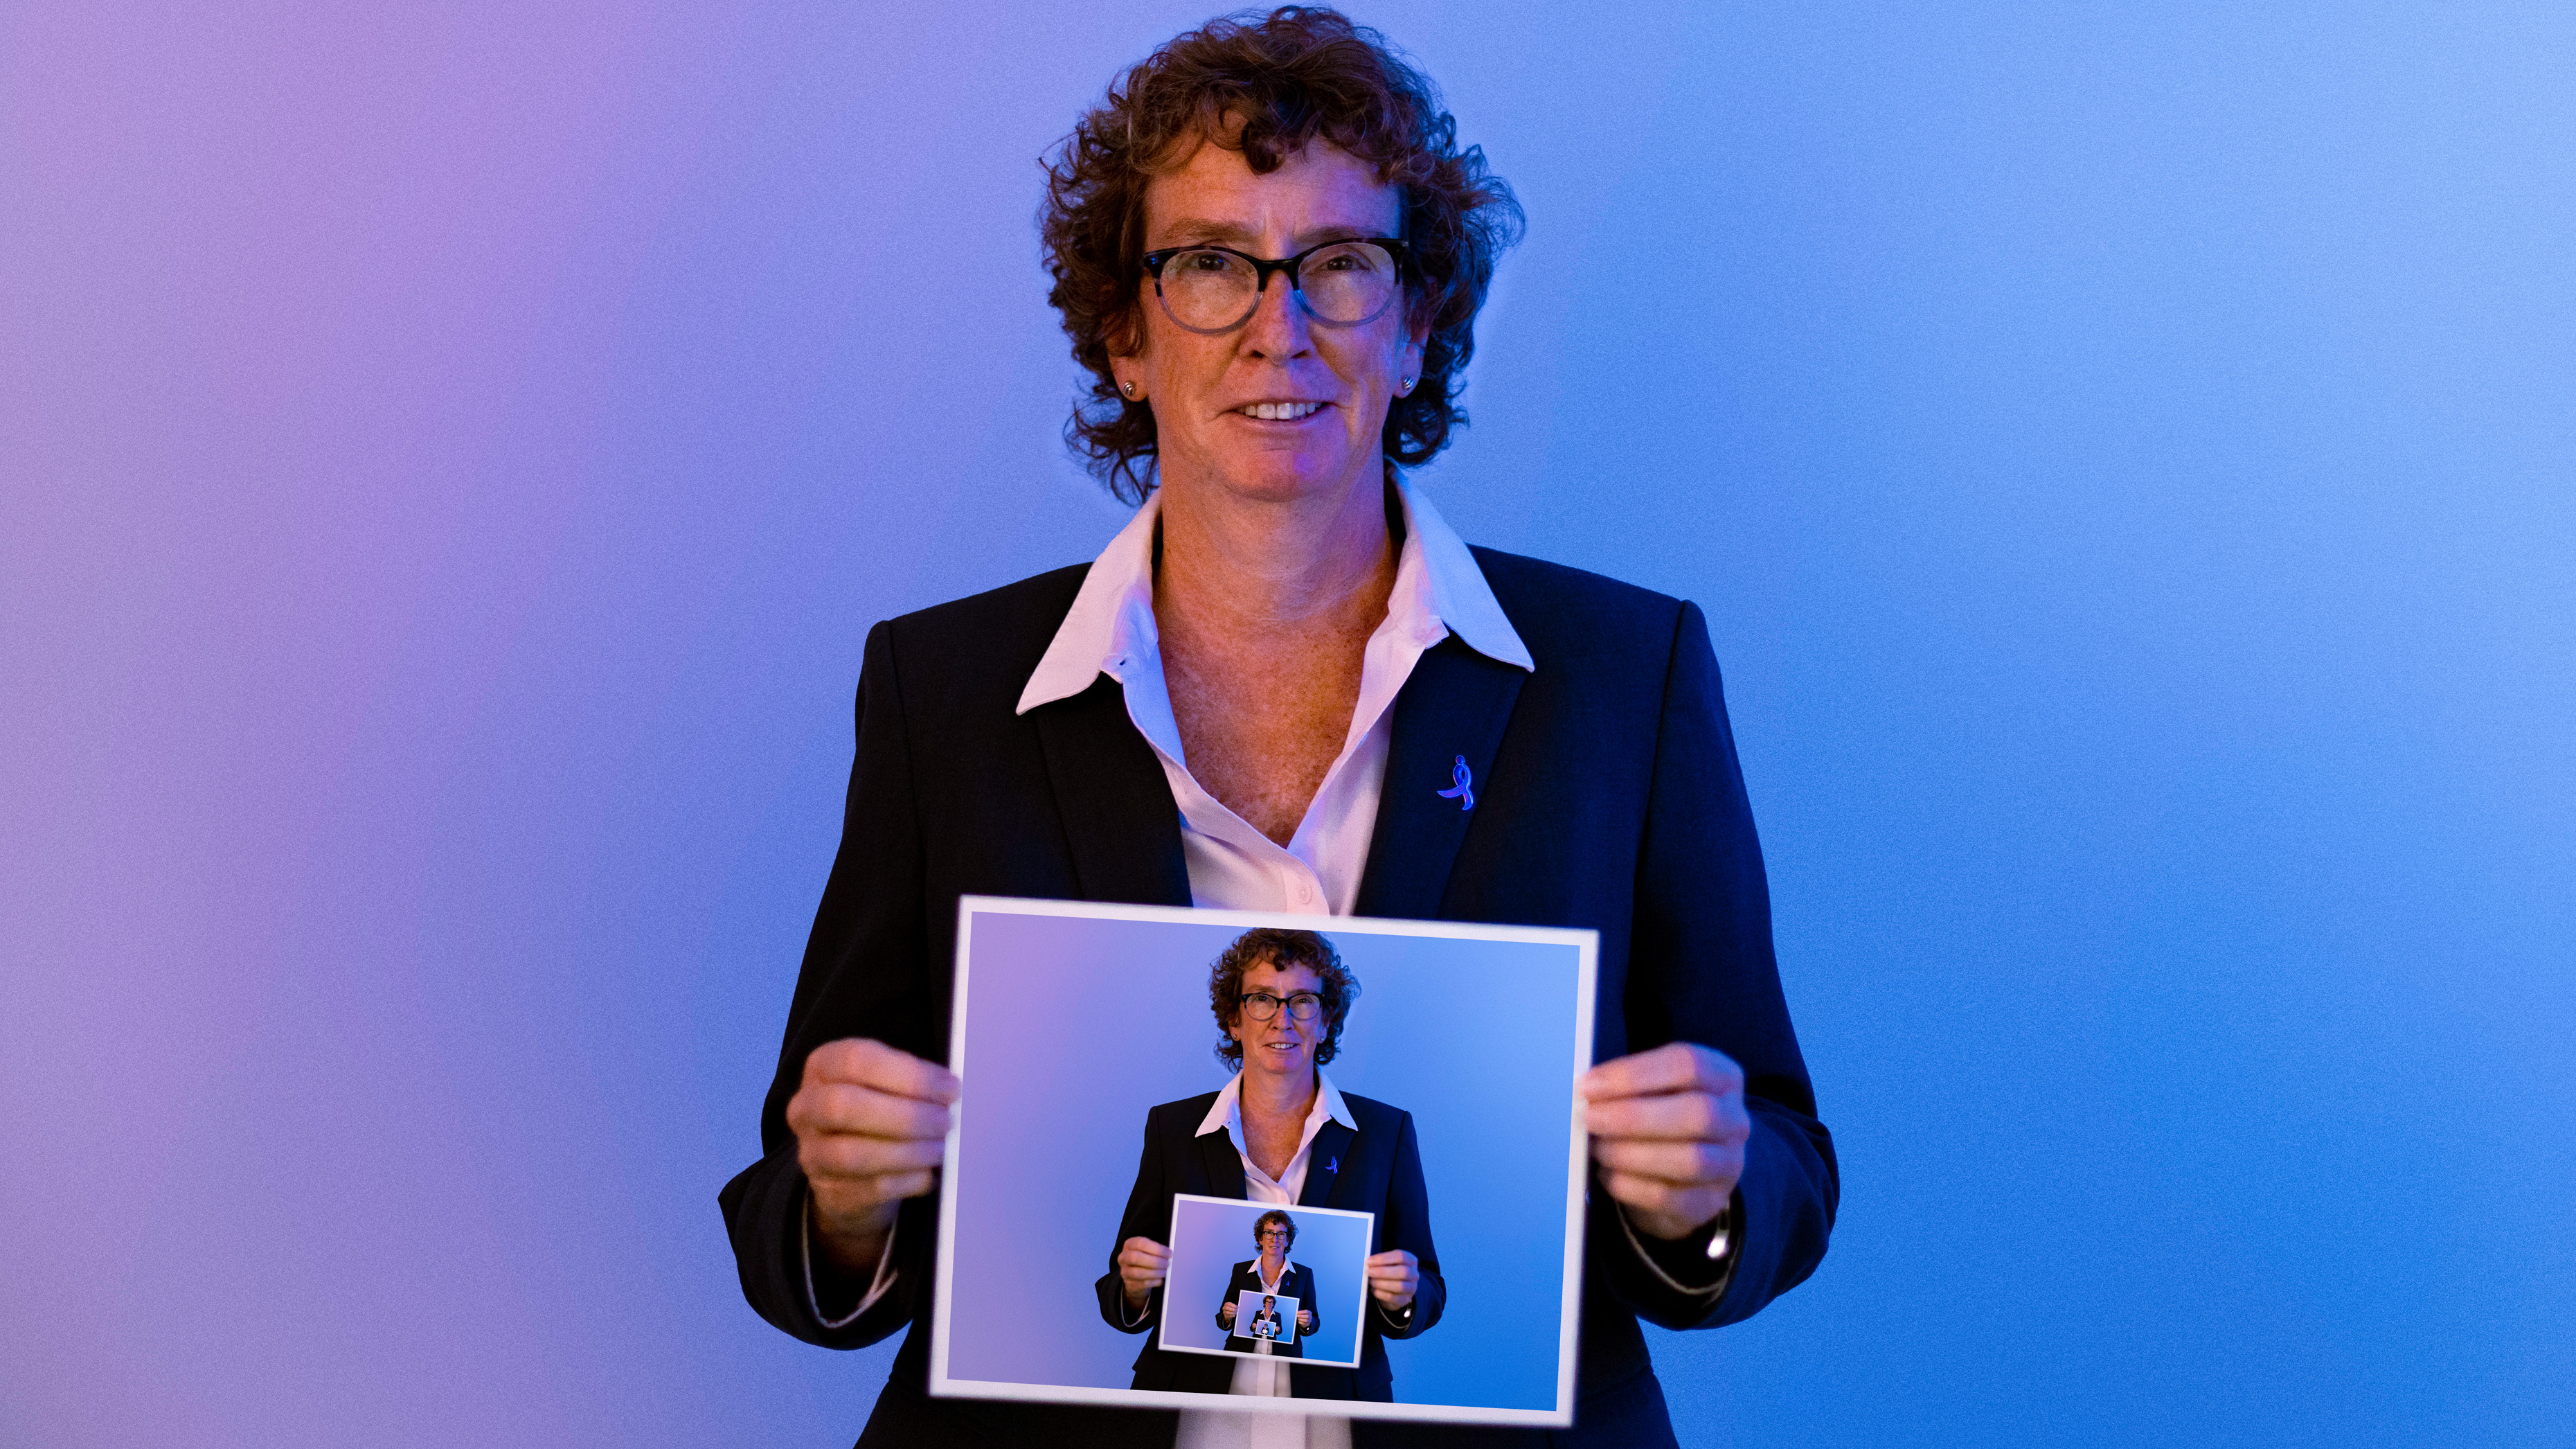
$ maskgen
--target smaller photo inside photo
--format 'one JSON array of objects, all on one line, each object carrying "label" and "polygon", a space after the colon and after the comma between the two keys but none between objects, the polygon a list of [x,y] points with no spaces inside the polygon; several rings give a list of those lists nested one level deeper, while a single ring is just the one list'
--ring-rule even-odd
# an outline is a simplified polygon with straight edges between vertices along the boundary
[{"label": "smaller photo inside photo", "polygon": [[1292,1343],[1298,1337],[1299,1299],[1246,1287],[1239,1294],[1234,1323],[1250,1325],[1245,1336],[1277,1343]]},{"label": "smaller photo inside photo", "polygon": [[1160,1347],[1170,1351],[1290,1360],[1355,1368],[1359,1357],[1368,1258],[1376,1219],[1372,1213],[1175,1194],[1169,1244],[1171,1255],[1161,1306]]}]

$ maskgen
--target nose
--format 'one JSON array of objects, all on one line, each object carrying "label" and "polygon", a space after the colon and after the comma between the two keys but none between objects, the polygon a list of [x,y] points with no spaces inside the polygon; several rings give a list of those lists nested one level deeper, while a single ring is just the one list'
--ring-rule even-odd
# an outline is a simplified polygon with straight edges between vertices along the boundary
[{"label": "nose", "polygon": [[1251,355],[1282,362],[1311,352],[1311,339],[1307,317],[1291,278],[1284,273],[1273,273],[1265,282],[1252,316],[1245,325],[1244,347]]}]

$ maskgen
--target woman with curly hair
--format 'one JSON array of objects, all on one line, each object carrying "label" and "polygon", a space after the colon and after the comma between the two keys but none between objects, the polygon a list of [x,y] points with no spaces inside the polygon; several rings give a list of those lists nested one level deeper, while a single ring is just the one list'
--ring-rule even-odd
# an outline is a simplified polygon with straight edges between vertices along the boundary
[{"label": "woman with curly hair", "polygon": [[[1229,1278],[1228,1290],[1215,1315],[1218,1325],[1230,1331],[1226,1350],[1263,1356],[1302,1357],[1302,1339],[1317,1332],[1321,1321],[1317,1312],[1312,1268],[1289,1259],[1297,1231],[1292,1216],[1274,1208],[1256,1219],[1253,1231],[1256,1257],[1235,1263]],[[1238,1325],[1239,1301],[1245,1291],[1261,1294],[1259,1305],[1248,1324]],[[1284,1294],[1294,1306],[1294,1331],[1288,1331],[1278,1301]]]},{"label": "woman with curly hair", "polygon": [[[1438,1323],[1447,1295],[1431,1233],[1428,1196],[1411,1114],[1361,1095],[1339,1091],[1321,1068],[1334,1059],[1359,985],[1328,938],[1313,931],[1258,928],[1240,935],[1211,967],[1208,1001],[1220,1031],[1217,1058],[1237,1070],[1223,1089],[1152,1108],[1147,1117],[1144,1146],[1109,1271],[1095,1285],[1103,1318],[1122,1332],[1144,1334],[1160,1323],[1170,1255],[1165,1243],[1175,1194],[1242,1198],[1275,1205],[1254,1224],[1261,1257],[1236,1266],[1218,1322],[1229,1329],[1228,1350],[1284,1359],[1303,1356],[1300,1344],[1257,1345],[1233,1325],[1233,1299],[1242,1289],[1300,1297],[1299,1334],[1316,1332],[1312,1273],[1284,1260],[1296,1228],[1282,1208],[1302,1203],[1375,1214],[1377,1251],[1366,1260],[1368,1288],[1357,1369],[1166,1352],[1149,1340],[1135,1358],[1132,1388],[1150,1390],[1390,1402],[1394,1380],[1382,1341],[1417,1337]],[[1220,1443],[1255,1436],[1256,1426],[1235,1415],[1184,1415],[1183,1440]]]},{"label": "woman with curly hair", "polygon": [[[1777,979],[1764,875],[1703,617],[1695,606],[1580,571],[1465,545],[1401,472],[1434,456],[1465,419],[1457,404],[1475,316],[1521,213],[1421,75],[1375,34],[1324,8],[1289,7],[1206,24],[1159,47],[1081,118],[1051,165],[1041,235],[1058,311],[1087,382],[1068,439],[1137,514],[1096,560],[875,626],[866,642],[844,836],[818,913],[762,1122],[764,1155],[721,1194],[747,1298],[773,1324],[811,1342],[855,1348],[911,1326],[862,1443],[1043,1442],[1413,1442],[1430,1427],[1319,1416],[1150,1413],[929,1399],[926,1390],[938,1161],[960,1083],[942,1067],[960,893],[1589,927],[1600,932],[1597,1065],[1580,1080],[1595,1164],[1572,1444],[1670,1444],[1669,1418],[1636,1320],[1694,1329],[1741,1320],[1808,1275],[1823,1255],[1839,1180]],[[1113,1276],[1141,1268],[1122,1241]]]}]

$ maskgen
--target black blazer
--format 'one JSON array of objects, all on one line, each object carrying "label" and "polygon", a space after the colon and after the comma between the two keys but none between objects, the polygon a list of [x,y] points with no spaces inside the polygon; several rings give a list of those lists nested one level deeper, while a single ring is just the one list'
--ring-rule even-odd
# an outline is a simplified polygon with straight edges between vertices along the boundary
[{"label": "black blazer", "polygon": [[[1422,1280],[1408,1315],[1389,1315],[1371,1299],[1364,1314],[1359,1368],[1299,1364],[1289,1376],[1294,1397],[1392,1402],[1392,1373],[1382,1339],[1416,1337],[1436,1324],[1446,1303],[1416,1137],[1409,1114],[1363,1095],[1341,1094],[1359,1130],[1328,1120],[1317,1132],[1298,1204],[1376,1213],[1373,1252],[1401,1249],[1415,1254]],[[1123,1287],[1115,1265],[1118,1246],[1135,1235],[1166,1242],[1174,1194],[1246,1198],[1239,1148],[1223,1128],[1203,1136],[1196,1132],[1220,1093],[1212,1092],[1155,1107],[1149,1112],[1137,1176],[1109,1254],[1110,1268],[1095,1284],[1103,1319],[1123,1332],[1142,1333],[1161,1321],[1162,1292],[1149,1295],[1146,1315],[1136,1323],[1125,1322]],[[1222,1357],[1162,1351],[1150,1338],[1135,1359],[1133,1388],[1225,1394],[1234,1366]],[[1226,1347],[1248,1353],[1252,1343],[1238,1332]],[[1274,1348],[1274,1353],[1302,1357],[1302,1343]],[[1238,1271],[1236,1286],[1258,1288],[1258,1280]]]},{"label": "black blazer", "polygon": [[[1307,1315],[1314,1328],[1296,1330],[1283,1344],[1275,1333],[1271,1339],[1271,1357],[1302,1359],[1305,1339],[1322,1328],[1323,1318],[1316,1306],[1313,1272],[1307,1264],[1289,1262],[1275,1293],[1297,1301],[1297,1312]],[[1238,1312],[1234,1325],[1225,1324],[1221,1307],[1211,1318],[1230,1331],[1223,1347],[1236,1353],[1257,1353],[1261,1339],[1247,1331],[1253,1326]],[[1262,1292],[1263,1286],[1256,1270],[1257,1259],[1236,1263],[1229,1284],[1225,1302],[1236,1304],[1242,1291]],[[1295,1315],[1281,1309],[1275,1316],[1284,1328]]]},{"label": "black blazer", "polygon": [[[1764,871],[1703,619],[1696,606],[1569,568],[1477,548],[1474,557],[1537,665],[1534,673],[1486,659],[1453,637],[1425,652],[1398,698],[1376,830],[1355,906],[1359,915],[1587,927],[1600,932],[1596,1056],[1604,1060],[1680,1038],[1721,1049],[1744,1067],[1753,1132],[1734,1211],[1736,1243],[1723,1290],[1712,1298],[1668,1287],[1598,1193],[1585,1263],[1577,1427],[1560,1445],[1670,1442],[1638,1317],[1678,1330],[1737,1322],[1808,1276],[1823,1256],[1838,1196],[1837,1169],[1786,1009],[1774,960]],[[1015,716],[1015,702],[1073,601],[1087,566],[1071,567],[876,625],[865,643],[845,830],[807,948],[761,1123],[763,1155],[719,1194],[746,1298],[769,1322],[810,1343],[857,1348],[910,1326],[864,1442],[897,1444],[993,1437],[1117,1444],[1169,1443],[1171,1415],[926,1398],[936,1199],[911,1199],[898,1214],[898,1285],[853,1324],[826,1330],[808,1304],[800,1242],[805,1187],[784,1113],[811,1049],[834,1038],[868,1035],[933,1061],[946,1057],[957,896],[966,893],[1189,906],[1177,808],[1155,757],[1128,720],[1118,682],[1103,675],[1085,693]],[[1413,1425],[1360,1423],[1354,1441],[1407,1443]],[[1475,807],[1444,797],[1456,757],[1473,772]],[[1688,1273],[1698,1245],[1684,1242],[1665,1256],[1666,1271]]]}]

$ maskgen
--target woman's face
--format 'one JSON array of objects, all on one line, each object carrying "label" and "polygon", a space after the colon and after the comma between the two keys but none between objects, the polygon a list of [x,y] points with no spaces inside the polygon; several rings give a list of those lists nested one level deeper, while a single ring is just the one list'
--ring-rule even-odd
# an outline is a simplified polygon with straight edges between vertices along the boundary
[{"label": "woman's face", "polygon": [[[1274,1260],[1283,1257],[1289,1246],[1289,1230],[1283,1226],[1274,1223],[1263,1226],[1260,1236],[1260,1251],[1265,1258]],[[1271,1299],[1265,1298],[1265,1306],[1270,1305]]]},{"label": "woman's face", "polygon": [[[1283,1006],[1267,1021],[1256,1020],[1247,1012],[1238,1011],[1232,1030],[1243,1047],[1245,1070],[1283,1077],[1301,1077],[1313,1067],[1316,1046],[1328,1024],[1322,1012],[1312,1022],[1295,1022],[1292,1011]],[[1243,973],[1241,993],[1266,992],[1285,1001],[1300,991],[1321,995],[1322,981],[1314,970],[1301,964],[1282,972],[1274,961],[1264,960]]]},{"label": "woman's face", "polygon": [[[1404,299],[1364,325],[1339,328],[1317,324],[1296,301],[1285,274],[1272,274],[1249,321],[1215,336],[1185,331],[1163,310],[1149,275],[1139,291],[1140,350],[1115,362],[1120,382],[1135,382],[1154,412],[1163,487],[1215,486],[1251,502],[1277,503],[1341,494],[1364,482],[1376,494],[1384,419],[1400,384],[1419,375],[1423,334],[1409,330]],[[1152,178],[1145,195],[1146,251],[1205,241],[1271,260],[1293,256],[1328,240],[1399,236],[1402,206],[1397,188],[1378,183],[1369,167],[1319,140],[1267,175],[1253,174],[1241,152],[1202,142],[1179,169]],[[1304,416],[1262,418],[1249,409],[1285,404]]]}]

